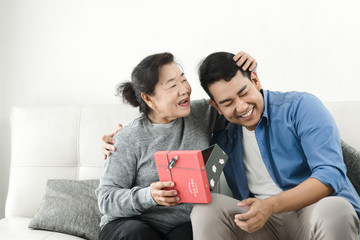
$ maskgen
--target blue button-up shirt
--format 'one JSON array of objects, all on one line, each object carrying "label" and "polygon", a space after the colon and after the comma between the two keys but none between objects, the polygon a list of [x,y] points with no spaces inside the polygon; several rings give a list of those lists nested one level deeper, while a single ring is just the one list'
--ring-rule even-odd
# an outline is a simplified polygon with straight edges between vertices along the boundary
[{"label": "blue button-up shirt", "polygon": [[[354,206],[356,213],[360,218],[360,198],[346,174],[346,167],[343,160],[340,137],[334,119],[318,98],[308,93],[292,92],[285,93],[261,90],[264,100],[264,112],[255,130],[256,138],[264,164],[275,183],[284,191],[293,188],[310,177],[315,178],[333,189],[333,195],[344,197]],[[213,135],[213,142],[217,144],[229,155],[229,159],[224,169],[224,174],[235,199],[242,200],[253,196],[249,190],[243,161],[242,138],[242,126],[229,123],[226,129]]]}]

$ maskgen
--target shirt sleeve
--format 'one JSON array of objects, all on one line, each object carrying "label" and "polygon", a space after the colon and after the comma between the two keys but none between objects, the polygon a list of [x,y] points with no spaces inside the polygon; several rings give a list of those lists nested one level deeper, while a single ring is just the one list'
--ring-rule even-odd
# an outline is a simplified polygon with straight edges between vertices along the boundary
[{"label": "shirt sleeve", "polygon": [[135,153],[139,151],[134,151],[134,146],[124,132],[126,131],[123,129],[115,136],[116,144],[115,143],[116,151],[112,152],[105,162],[104,171],[102,176],[100,179],[100,183],[99,187],[96,191],[96,193],[100,210],[103,214],[114,217],[127,217],[139,215],[147,209],[156,205],[157,204],[152,197],[150,191],[150,186],[145,187],[135,186],[135,181],[137,169],[137,158]]},{"label": "shirt sleeve", "polygon": [[340,137],[335,121],[329,112],[318,98],[310,94],[303,94],[293,106],[293,114],[298,137],[300,138],[301,145],[306,156],[308,164],[312,172],[311,177],[315,178],[333,189],[335,194],[339,193],[343,188],[346,181],[346,168],[343,160]]}]

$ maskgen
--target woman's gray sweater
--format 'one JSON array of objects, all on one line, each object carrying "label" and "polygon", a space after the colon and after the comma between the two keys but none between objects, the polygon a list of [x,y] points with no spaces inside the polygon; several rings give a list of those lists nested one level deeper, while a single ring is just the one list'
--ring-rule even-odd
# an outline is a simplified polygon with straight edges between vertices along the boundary
[{"label": "woman's gray sweater", "polygon": [[115,135],[116,145],[116,151],[112,152],[106,161],[103,174],[100,180],[100,185],[96,192],[100,209],[104,215],[101,220],[101,227],[117,218],[137,216],[151,225],[160,231],[166,233],[172,228],[176,226],[190,221],[190,214],[193,204],[183,203],[173,207],[167,207],[158,205],[153,199],[150,193],[150,184],[159,180],[153,154],[157,151],[178,150],[201,150],[209,146],[211,134],[214,130],[225,128],[225,119],[219,115],[216,110],[209,105],[207,100],[203,100],[191,101],[191,113],[187,116],[168,124],[152,124],[144,114],[125,127]]}]

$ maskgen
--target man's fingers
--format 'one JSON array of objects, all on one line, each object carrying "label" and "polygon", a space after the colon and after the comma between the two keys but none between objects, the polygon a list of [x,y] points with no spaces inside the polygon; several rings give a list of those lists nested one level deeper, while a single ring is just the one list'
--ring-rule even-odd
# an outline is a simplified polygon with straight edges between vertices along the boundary
[{"label": "man's fingers", "polygon": [[114,134],[113,135],[113,136],[120,131],[123,127],[123,125],[122,124],[118,124],[117,128]]},{"label": "man's fingers", "polygon": [[256,225],[253,225],[253,223],[251,223],[248,221],[241,221],[236,219],[234,220],[237,226],[243,230],[249,233],[252,233],[260,229],[262,228]]},{"label": "man's fingers", "polygon": [[[103,152],[108,151],[115,151],[116,149],[117,148],[113,145],[106,142],[102,142],[102,144]],[[108,153],[107,155],[109,155]]]},{"label": "man's fingers", "polygon": [[103,149],[103,159],[106,160],[108,155],[107,155],[106,151],[105,153]]},{"label": "man's fingers", "polygon": [[115,151],[116,149],[116,147],[115,146],[110,144],[106,144],[105,147],[107,149],[111,151]]},{"label": "man's fingers", "polygon": [[245,199],[238,203],[238,206],[242,205],[241,204],[246,206],[250,206],[257,200],[254,198],[247,198],[249,199]]},{"label": "man's fingers", "polygon": [[247,222],[247,226],[249,234],[250,233],[252,233],[262,228],[263,225],[258,220],[254,218],[251,218],[253,219],[249,219]]},{"label": "man's fingers", "polygon": [[103,148],[102,151],[103,155],[105,156],[109,156],[110,154],[111,153],[107,150]]},{"label": "man's fingers", "polygon": [[238,219],[235,218],[234,220],[237,226],[243,230],[247,232],[248,228],[248,225],[246,221],[242,221]]},{"label": "man's fingers", "polygon": [[112,135],[105,135],[102,137],[102,141],[106,143],[114,144],[115,142],[115,140],[114,140]]},{"label": "man's fingers", "polygon": [[115,144],[115,139],[113,138],[114,136],[117,132],[114,133],[110,136],[108,136],[107,141],[107,143]]},{"label": "man's fingers", "polygon": [[261,223],[255,216],[251,217],[250,216],[246,216],[246,214],[236,214],[234,220],[236,224],[236,225],[245,231],[249,233],[255,232],[256,231],[262,228],[262,224]]},{"label": "man's fingers", "polygon": [[235,215],[235,219],[237,219],[241,221],[245,221],[253,217],[254,217],[255,214],[250,211],[247,212],[242,214],[237,214]]},{"label": "man's fingers", "polygon": [[249,208],[254,201],[254,199],[250,198],[242,201],[237,204],[240,207],[247,207],[248,209],[248,211],[244,213],[238,214],[235,215],[235,218],[240,220],[242,221],[247,220],[256,216],[256,211],[252,210],[254,209]]},{"label": "man's fingers", "polygon": [[115,151],[116,149],[116,147],[112,145],[105,142],[104,143],[104,138],[103,136],[102,148],[102,152],[104,160],[108,159],[107,158],[107,156],[109,156],[111,154],[110,151]]},{"label": "man's fingers", "polygon": [[255,218],[252,218],[246,221],[241,221],[237,219],[235,219],[235,223],[238,224],[236,225],[245,231],[249,233],[252,233],[259,230],[263,227],[263,224]]}]

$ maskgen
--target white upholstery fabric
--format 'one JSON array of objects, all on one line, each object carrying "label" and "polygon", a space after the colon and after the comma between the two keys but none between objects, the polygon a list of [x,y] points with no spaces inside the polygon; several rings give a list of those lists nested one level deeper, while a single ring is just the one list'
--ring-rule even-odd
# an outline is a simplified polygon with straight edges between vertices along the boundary
[{"label": "white upholstery fabric", "polygon": [[5,213],[7,217],[16,216],[33,217],[39,206],[45,191],[46,180],[50,178],[83,179],[99,178],[102,172],[103,162],[101,152],[101,137],[106,133],[113,132],[116,127],[117,123],[127,124],[138,115],[138,110],[127,105],[109,105],[107,106],[71,106],[17,107],[13,109],[11,126],[12,136],[12,154],[9,189],[8,193]]},{"label": "white upholstery fabric", "polygon": [[[0,239],[74,239],[78,238],[57,233],[27,229],[28,223],[38,209],[45,192],[46,180],[51,178],[84,179],[99,178],[102,173],[103,161],[101,151],[101,138],[104,134],[113,132],[118,123],[127,124],[138,115],[138,110],[127,105],[117,105],[87,106],[37,106],[15,107],[12,112],[11,129],[12,154],[8,195],[6,205],[6,218],[0,221]],[[360,114],[360,102],[346,102],[342,103],[327,103],[326,105],[333,114],[340,130],[341,136],[345,141],[357,149],[360,149],[360,135],[357,127],[355,113]],[[231,195],[223,176],[220,183],[217,187],[218,191]]]},{"label": "white upholstery fabric", "polygon": [[5,240],[63,240],[76,240],[83,239],[78,237],[70,235],[49,231],[38,230],[34,230],[27,227],[32,218],[14,217],[9,218],[5,218],[0,220],[0,239]]},{"label": "white upholstery fabric", "polygon": [[356,101],[352,102],[341,102],[325,103],[325,105],[329,110],[332,114],[336,122],[339,129],[341,138],[347,143],[356,149],[360,151],[360,128],[359,124],[360,120],[359,121],[360,113],[360,102]]}]

